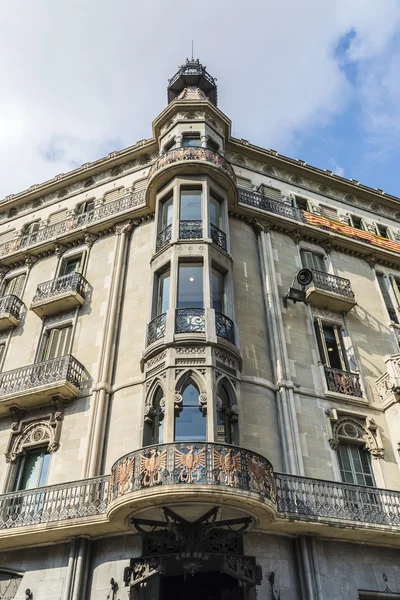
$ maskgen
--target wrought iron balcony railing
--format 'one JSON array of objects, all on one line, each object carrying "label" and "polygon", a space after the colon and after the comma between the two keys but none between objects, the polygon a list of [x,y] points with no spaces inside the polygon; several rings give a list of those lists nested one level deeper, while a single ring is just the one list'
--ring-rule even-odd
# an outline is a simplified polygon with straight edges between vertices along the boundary
[{"label": "wrought iron balcony railing", "polygon": [[83,517],[89,517],[105,513],[108,505],[109,484],[110,476],[104,476],[91,479],[27,490],[11,492],[0,496],[0,529],[8,529],[17,527],[33,525]]},{"label": "wrought iron balcony railing", "polygon": [[223,338],[227,340],[233,344],[235,344],[235,329],[234,324],[232,320],[226,316],[218,312],[215,312],[215,319],[216,335]]},{"label": "wrought iron balcony railing", "polygon": [[303,211],[302,210],[282,202],[268,198],[259,193],[240,189],[239,192],[239,203],[248,205],[270,213],[272,213],[301,222],[306,222]]},{"label": "wrought iron balcony railing", "polygon": [[2,315],[9,314],[13,317],[18,320],[20,317],[20,312],[23,302],[16,296],[11,294],[0,298],[0,316]]},{"label": "wrought iron balcony railing", "polygon": [[231,178],[235,180],[235,174],[233,169],[229,162],[220,154],[209,149],[201,147],[178,147],[163,154],[157,159],[150,169],[148,177],[150,178],[156,173],[165,167],[178,162],[195,161],[205,162],[213,165],[217,167]]},{"label": "wrought iron balcony railing", "polygon": [[69,292],[75,292],[84,298],[85,292],[85,287],[87,283],[86,279],[79,272],[74,272],[69,274],[61,276],[55,279],[39,284],[36,290],[35,296],[33,298],[33,303],[48,299]]},{"label": "wrought iron balcony railing", "polygon": [[171,224],[158,233],[156,241],[156,250],[157,252],[169,244],[171,240],[172,226]]},{"label": "wrought iron balcony railing", "polygon": [[400,492],[339,482],[314,479],[285,474],[275,473],[275,477],[278,512],[312,521],[318,519],[325,519],[352,521],[374,524],[400,526]]},{"label": "wrought iron balcony railing", "polygon": [[166,313],[162,313],[151,320],[148,326],[147,345],[149,345],[156,341],[165,337],[166,329]]},{"label": "wrought iron balcony railing", "polygon": [[201,220],[181,220],[179,223],[179,238],[184,240],[189,239],[189,240],[194,239],[201,239],[203,236],[203,229]]},{"label": "wrought iron balcony railing", "polygon": [[25,235],[20,234],[19,236],[8,242],[0,245],[0,257],[22,250],[42,244],[47,241],[62,235],[70,233],[82,227],[108,219],[108,218],[133,208],[139,207],[145,203],[145,191],[140,191],[128,195],[122,198],[97,207],[92,210],[80,215],[73,215],[62,221],[53,225],[44,227],[35,232]]},{"label": "wrought iron balcony railing", "polygon": [[68,382],[80,389],[84,379],[84,368],[80,362],[71,355],[66,355],[50,360],[33,364],[9,371],[4,372],[0,374],[0,400],[5,396],[39,387],[64,381]]},{"label": "wrought iron balcony railing", "polygon": [[175,318],[175,333],[205,333],[205,310],[202,308],[180,308],[176,309]]},{"label": "wrought iron balcony railing", "polygon": [[264,457],[254,452],[238,447],[202,442],[183,442],[166,444],[149,447],[127,454],[116,462],[111,469],[110,490],[110,502],[127,493],[159,486],[191,484],[208,485],[235,488],[256,493],[262,497],[276,502],[273,469],[271,463]]},{"label": "wrought iron balcony railing", "polygon": [[359,374],[324,366],[325,373],[328,389],[330,391],[356,397],[362,398],[363,396],[362,390],[360,384],[360,379]]},{"label": "wrought iron balcony railing", "polygon": [[211,238],[214,244],[226,251],[227,249],[226,234],[221,230],[213,224],[211,222],[210,226],[210,230]]},{"label": "wrought iron balcony railing", "polygon": [[313,277],[313,281],[310,285],[315,287],[315,289],[326,291],[340,295],[350,299],[354,299],[354,294],[351,288],[351,283],[349,279],[344,278],[321,271],[312,269]]}]

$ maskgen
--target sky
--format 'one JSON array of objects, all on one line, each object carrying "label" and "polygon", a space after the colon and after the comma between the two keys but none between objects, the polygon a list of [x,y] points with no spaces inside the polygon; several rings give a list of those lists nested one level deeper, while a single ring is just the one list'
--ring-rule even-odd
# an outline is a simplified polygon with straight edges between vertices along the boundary
[{"label": "sky", "polygon": [[219,107],[232,121],[234,136],[294,158],[400,196],[399,164],[400,158],[400,0],[196,0],[71,0],[62,3],[50,0],[1,0],[0,26],[0,198],[24,189],[151,136],[151,121],[165,108],[167,81],[191,53],[191,40],[194,39],[194,54],[218,81]]}]

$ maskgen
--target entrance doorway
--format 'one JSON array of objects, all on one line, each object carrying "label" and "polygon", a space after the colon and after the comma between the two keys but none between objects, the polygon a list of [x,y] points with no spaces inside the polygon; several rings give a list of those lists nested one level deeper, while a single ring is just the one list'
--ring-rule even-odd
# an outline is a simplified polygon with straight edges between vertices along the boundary
[{"label": "entrance doorway", "polygon": [[210,572],[206,573],[200,573],[193,575],[185,575],[165,576],[161,578],[161,589],[160,600],[244,600],[243,587],[239,587],[238,581],[230,576],[216,572]]}]

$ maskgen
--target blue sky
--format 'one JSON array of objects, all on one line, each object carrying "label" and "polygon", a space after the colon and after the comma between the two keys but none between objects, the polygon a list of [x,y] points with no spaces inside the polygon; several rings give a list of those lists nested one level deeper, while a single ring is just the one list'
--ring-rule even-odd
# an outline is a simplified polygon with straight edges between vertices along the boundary
[{"label": "blue sky", "polygon": [[166,82],[190,53],[192,38],[195,44],[195,53],[218,80],[220,108],[232,119],[234,135],[295,158],[400,196],[400,183],[397,175],[400,149],[400,0],[269,0],[201,0],[176,0],[167,4],[164,0],[116,0],[111,4],[106,0],[72,0],[67,3],[55,3],[51,0],[15,0],[3,6],[0,27],[0,75],[3,86],[0,99],[0,198],[19,191],[151,135],[151,122],[166,105]]}]

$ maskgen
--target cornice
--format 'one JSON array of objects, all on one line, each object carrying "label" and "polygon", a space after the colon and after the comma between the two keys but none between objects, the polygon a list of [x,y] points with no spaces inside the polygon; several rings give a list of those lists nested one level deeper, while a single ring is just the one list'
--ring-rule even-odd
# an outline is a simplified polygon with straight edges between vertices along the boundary
[{"label": "cornice", "polygon": [[239,140],[231,137],[227,145],[227,157],[234,165],[254,171],[300,188],[343,203],[345,205],[357,207],[370,212],[376,217],[381,216],[400,221],[400,198],[378,189],[374,189],[361,184],[357,181],[339,176],[328,170],[324,170],[308,165],[303,161],[280,155],[277,151],[266,149],[253,145],[246,140]]}]

